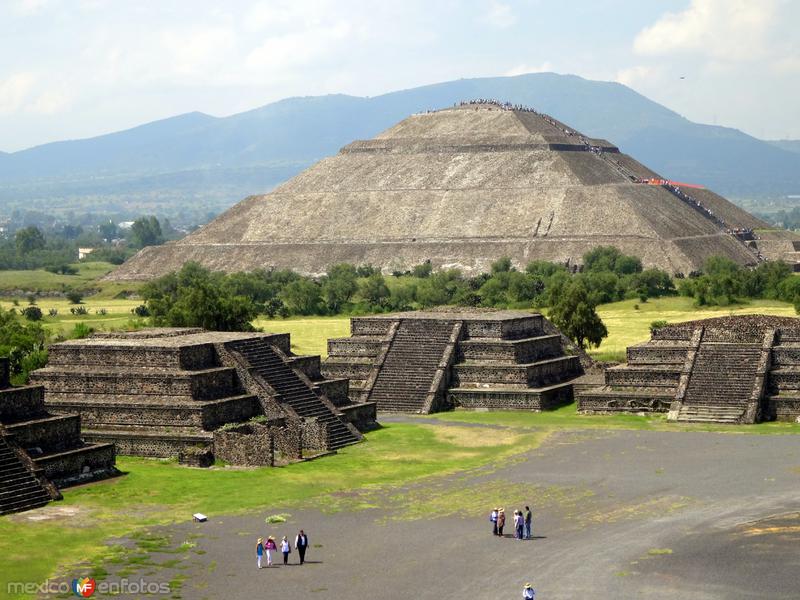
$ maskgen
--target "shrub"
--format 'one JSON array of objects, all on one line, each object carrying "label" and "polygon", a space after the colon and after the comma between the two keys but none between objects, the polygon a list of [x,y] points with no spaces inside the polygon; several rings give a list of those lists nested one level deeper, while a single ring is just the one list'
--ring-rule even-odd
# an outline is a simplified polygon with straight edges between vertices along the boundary
[{"label": "shrub", "polygon": [[98,315],[103,316],[107,315],[107,309],[103,308],[99,308],[94,312]]},{"label": "shrub", "polygon": [[56,317],[58,314],[58,309],[54,308],[50,308],[48,311],[49,316],[54,317]]},{"label": "shrub", "polygon": [[72,331],[72,337],[76,339],[82,339],[87,337],[93,333],[94,329],[86,324],[87,323],[76,323]]},{"label": "shrub", "polygon": [[650,323],[650,331],[651,335],[655,333],[658,330],[668,325],[668,322],[665,320],[656,320]]},{"label": "shrub", "polygon": [[80,304],[83,299],[83,295],[80,291],[76,290],[68,290],[65,295],[68,301],[72,304]]},{"label": "shrub", "polygon": [[79,306],[77,307],[71,307],[70,309],[70,313],[77,316],[87,315],[88,313],[88,309],[84,306]]},{"label": "shrub", "polygon": [[35,305],[37,300],[36,295],[34,294],[29,294],[25,296],[27,300],[29,305]]},{"label": "shrub", "polygon": [[146,305],[142,304],[137,306],[130,311],[138,317],[144,318],[150,316],[150,311]]},{"label": "shrub", "polygon": [[21,313],[27,320],[32,321],[39,321],[43,318],[43,314],[41,309],[38,306],[32,305],[22,309]]}]

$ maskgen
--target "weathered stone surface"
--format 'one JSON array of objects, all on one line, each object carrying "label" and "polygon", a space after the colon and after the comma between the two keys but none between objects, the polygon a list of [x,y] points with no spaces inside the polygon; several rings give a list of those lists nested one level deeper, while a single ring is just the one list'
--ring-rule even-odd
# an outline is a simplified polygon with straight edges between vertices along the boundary
[{"label": "weathered stone surface", "polygon": [[668,412],[670,419],[683,421],[749,423],[761,420],[795,420],[800,418],[800,319],[759,315],[747,315],[707,319],[674,324],[655,330],[649,342],[627,348],[628,364],[606,369],[604,381],[596,386],[578,390],[578,409],[583,412]]},{"label": "weathered stone surface", "polygon": [[578,356],[564,354],[563,338],[540,315],[516,311],[447,308],[441,310],[410,312],[351,319],[352,337],[328,340],[329,355],[322,367],[324,375],[350,377],[350,398],[354,401],[376,401],[378,410],[391,411],[433,412],[458,406],[476,409],[513,409],[544,410],[571,402],[572,396],[571,379],[583,373]]},{"label": "weathered stone surface", "polygon": [[[545,115],[484,104],[413,115],[371,140],[353,142],[333,157],[326,158],[268,194],[247,198],[207,225],[178,242],[145,249],[107,277],[114,280],[147,279],[176,270],[189,259],[211,268],[231,272],[267,267],[288,268],[318,276],[334,263],[374,264],[385,271],[404,270],[429,259],[435,268],[458,267],[469,273],[485,272],[498,257],[509,256],[519,266],[536,259],[575,264],[593,246],[613,244],[625,253],[639,256],[646,265],[684,273],[699,269],[708,257],[721,254],[743,265],[756,262],[757,252],[729,232],[734,229],[767,227],[761,221],[709,190],[688,190],[701,205],[664,186],[641,184],[639,178],[659,177],[606,141],[592,140]],[[779,241],[760,250],[767,256],[787,254]]]}]

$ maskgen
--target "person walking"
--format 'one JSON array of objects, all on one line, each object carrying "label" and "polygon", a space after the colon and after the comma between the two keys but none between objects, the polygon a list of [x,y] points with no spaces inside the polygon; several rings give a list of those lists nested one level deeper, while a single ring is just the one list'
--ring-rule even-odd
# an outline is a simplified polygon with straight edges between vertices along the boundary
[{"label": "person walking", "polygon": [[505,523],[505,513],[503,508],[498,509],[497,523],[498,535],[502,537],[503,535],[503,530]]},{"label": "person walking", "polygon": [[533,587],[532,587],[530,583],[526,583],[523,591],[522,596],[523,600],[535,600],[535,591]]},{"label": "person walking", "polygon": [[286,536],[283,536],[281,543],[281,551],[283,555],[283,566],[288,565],[288,558],[291,551],[291,547],[289,542]]},{"label": "person walking", "polygon": [[260,569],[262,568],[262,559],[264,552],[263,542],[263,538],[258,538],[257,543],[256,551],[257,555],[257,568]]},{"label": "person walking", "polygon": [[493,508],[490,514],[490,521],[492,522],[493,530],[493,535],[498,536],[498,508]]},{"label": "person walking", "polygon": [[276,550],[277,548],[276,544],[273,537],[269,536],[266,543],[265,542],[264,548],[267,558],[267,565],[268,567],[272,566],[272,552]]},{"label": "person walking", "polygon": [[300,563],[301,565],[304,564],[305,559],[305,555],[308,545],[308,538],[302,529],[301,529],[296,537],[295,542],[295,548],[298,552]]},{"label": "person walking", "polygon": [[529,506],[526,506],[525,509],[526,510],[525,515],[525,539],[532,539],[532,512]]}]

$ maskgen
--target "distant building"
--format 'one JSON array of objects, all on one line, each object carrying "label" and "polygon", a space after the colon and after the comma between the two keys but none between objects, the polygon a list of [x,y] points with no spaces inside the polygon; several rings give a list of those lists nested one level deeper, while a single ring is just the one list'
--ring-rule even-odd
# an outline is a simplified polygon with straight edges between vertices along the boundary
[{"label": "distant building", "polygon": [[125,230],[131,229],[134,223],[134,221],[125,221],[118,223],[117,227],[120,229]]},{"label": "distant building", "polygon": [[82,260],[85,258],[95,250],[94,248],[78,248],[78,260]]}]

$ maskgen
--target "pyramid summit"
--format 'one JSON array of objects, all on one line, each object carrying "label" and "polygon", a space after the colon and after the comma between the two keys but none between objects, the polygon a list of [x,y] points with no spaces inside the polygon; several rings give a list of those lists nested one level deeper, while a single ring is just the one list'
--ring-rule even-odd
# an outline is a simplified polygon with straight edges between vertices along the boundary
[{"label": "pyramid summit", "polygon": [[340,262],[380,266],[384,271],[405,270],[428,259],[436,267],[457,267],[470,274],[488,270],[492,262],[505,255],[521,266],[534,259],[576,264],[591,247],[613,245],[625,253],[640,257],[645,265],[663,268],[673,274],[698,270],[709,256],[722,255],[740,264],[754,264],[759,258],[751,232],[767,225],[712,191],[673,185],[608,142],[587,137],[555,119],[530,109],[491,101],[472,101],[450,108],[410,116],[372,139],[355,141],[265,195],[249,197],[187,237],[172,244],[146,248],[108,276],[118,280],[150,279],[178,269],[187,261],[196,261],[212,269],[232,272],[274,267],[315,275]]}]

